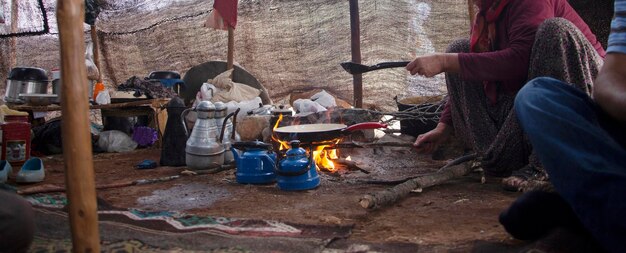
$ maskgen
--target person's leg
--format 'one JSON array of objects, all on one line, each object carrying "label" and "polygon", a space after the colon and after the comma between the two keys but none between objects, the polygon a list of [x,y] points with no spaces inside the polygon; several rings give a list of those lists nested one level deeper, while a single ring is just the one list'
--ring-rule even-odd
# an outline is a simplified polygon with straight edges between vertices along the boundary
[{"label": "person's leg", "polygon": [[603,61],[593,46],[574,24],[567,20],[562,18],[552,18],[543,22],[538,29],[536,37],[531,55],[529,69],[529,80],[539,77],[551,77],[564,82],[575,86],[590,95],[592,90],[593,82],[599,71],[603,63]]},{"label": "person's leg", "polygon": [[[523,137],[520,128],[508,127],[508,122],[516,119],[514,113],[511,112],[514,97],[509,95],[500,95],[495,105],[489,104],[481,83],[471,82],[461,79],[460,75],[452,73],[446,73],[446,80],[455,136],[463,140],[467,146],[484,158],[483,166],[490,175],[507,175],[512,170],[525,165],[528,154],[524,154],[521,141],[516,141]],[[457,40],[449,45],[447,52],[456,53],[469,51],[469,40]]]},{"label": "person's leg", "polygon": [[34,237],[34,217],[31,205],[20,197],[21,196],[0,189],[0,252],[27,252]]},{"label": "person's leg", "polygon": [[[551,77],[571,84],[590,95],[593,80],[596,76],[603,62],[591,44],[575,25],[563,18],[552,18],[543,22],[538,29],[530,58],[529,73],[529,80],[538,77]],[[548,178],[537,156],[531,151],[528,161],[529,165],[518,171],[514,172],[512,176],[503,180],[505,188],[511,190],[523,190],[538,188],[549,184],[527,179],[533,179],[544,180]],[[516,121],[512,129],[519,128]]]},{"label": "person's leg", "polygon": [[550,179],[559,194],[567,201],[586,228],[590,230],[594,237],[609,250],[616,251],[626,249],[626,197],[626,149],[614,140],[611,135],[602,128],[597,115],[598,108],[587,94],[576,88],[552,78],[537,78],[528,83],[519,93],[515,102],[515,110],[522,126],[542,163],[550,175]]}]

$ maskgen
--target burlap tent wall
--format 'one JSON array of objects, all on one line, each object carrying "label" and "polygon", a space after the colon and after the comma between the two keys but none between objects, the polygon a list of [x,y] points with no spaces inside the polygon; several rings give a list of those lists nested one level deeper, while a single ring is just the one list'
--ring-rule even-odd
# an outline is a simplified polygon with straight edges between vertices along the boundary
[{"label": "burlap tent wall", "polygon": [[[316,88],[324,88],[348,100],[352,98],[352,77],[340,68],[339,62],[350,60],[350,29],[348,0],[239,0],[239,22],[236,30],[235,61],[258,79],[268,90],[275,101],[284,98],[292,91]],[[106,85],[116,85],[134,75],[143,76],[154,70],[176,70],[183,74],[192,66],[211,60],[226,60],[227,32],[201,27],[212,8],[213,0],[101,0],[102,11],[97,21],[99,41],[101,45],[101,69]],[[409,60],[418,55],[445,50],[446,45],[455,38],[467,36],[469,25],[466,0],[360,0],[361,34],[363,61],[368,64],[393,60]],[[393,96],[424,95],[445,93],[442,76],[431,79],[411,77],[402,69],[393,69],[364,74],[364,103],[380,105],[386,109],[394,109]],[[21,66],[35,66],[50,69],[58,67],[59,55],[55,12],[56,0],[43,0],[50,24],[50,31],[46,35],[17,37],[17,64]],[[0,37],[0,82],[4,83],[10,67],[7,59],[11,52],[10,39]],[[19,14],[20,20],[34,20],[30,26],[41,26],[36,9],[37,0],[20,0],[21,13],[33,12],[36,17]],[[6,12],[10,12],[10,1],[1,1]],[[9,24],[0,25],[0,34],[6,34]],[[35,29],[23,22],[23,30]],[[87,25],[85,39],[90,40]]]}]

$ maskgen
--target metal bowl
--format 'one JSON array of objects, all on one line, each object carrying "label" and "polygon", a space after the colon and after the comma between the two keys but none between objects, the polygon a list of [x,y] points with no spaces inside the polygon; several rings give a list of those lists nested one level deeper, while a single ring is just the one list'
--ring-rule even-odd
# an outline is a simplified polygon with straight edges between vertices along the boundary
[{"label": "metal bowl", "polygon": [[19,94],[19,97],[27,103],[27,104],[35,106],[46,106],[55,103],[59,97],[55,94],[29,94],[21,93],[23,94]]}]

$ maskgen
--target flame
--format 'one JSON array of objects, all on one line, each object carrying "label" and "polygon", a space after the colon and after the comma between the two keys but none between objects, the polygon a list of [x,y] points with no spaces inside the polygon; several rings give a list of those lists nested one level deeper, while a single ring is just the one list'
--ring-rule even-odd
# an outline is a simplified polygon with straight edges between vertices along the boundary
[{"label": "flame", "polygon": [[[338,138],[325,143],[330,143],[332,144],[317,145],[313,153],[313,158],[317,166],[318,170],[326,170],[330,172],[335,172],[339,170],[335,165],[332,160],[334,159],[338,159],[337,149],[325,149],[339,143],[341,139]],[[280,144],[279,150],[286,150],[290,148],[289,142],[278,139],[276,135],[272,135],[271,139],[275,142]],[[276,122],[272,129],[276,129],[283,120],[283,115],[279,114]]]},{"label": "flame", "polygon": [[[313,158],[317,166],[320,170],[324,169],[330,172],[335,172],[339,170],[335,165],[332,160],[334,159],[338,159],[337,149],[325,149],[333,145],[328,145],[321,145],[317,146],[313,152]],[[341,140],[339,139],[331,141],[336,144]]]},{"label": "flame", "polygon": [[[274,142],[280,143],[280,144],[279,150],[285,150],[290,148],[289,144],[287,141],[283,141],[277,138],[276,135],[272,134],[272,137],[271,137]],[[272,129],[272,130],[276,129],[279,125],[280,121],[281,123],[283,119],[283,114],[279,114],[279,116],[275,124]]]}]

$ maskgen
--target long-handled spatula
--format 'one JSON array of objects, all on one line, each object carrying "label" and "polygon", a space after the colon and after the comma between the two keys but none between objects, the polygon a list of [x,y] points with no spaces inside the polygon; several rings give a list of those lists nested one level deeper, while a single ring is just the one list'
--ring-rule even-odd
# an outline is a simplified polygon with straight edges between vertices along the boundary
[{"label": "long-handled spatula", "polygon": [[350,62],[344,62],[340,64],[347,72],[354,75],[355,74],[361,74],[367,72],[376,70],[390,68],[405,67],[411,62],[409,61],[402,61],[400,62],[384,62],[376,64],[377,65],[368,66],[356,63]]}]

